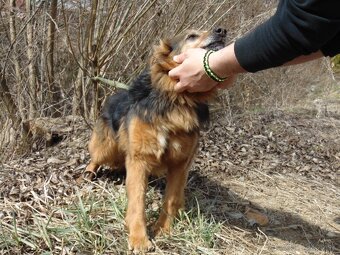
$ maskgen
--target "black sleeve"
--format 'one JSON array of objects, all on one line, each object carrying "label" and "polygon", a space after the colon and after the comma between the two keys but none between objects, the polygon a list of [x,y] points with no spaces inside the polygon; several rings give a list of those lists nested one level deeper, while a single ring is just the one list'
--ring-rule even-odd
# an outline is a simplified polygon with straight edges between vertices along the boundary
[{"label": "black sleeve", "polygon": [[333,39],[329,41],[321,47],[321,50],[324,56],[328,56],[332,57],[340,53],[340,31]]},{"label": "black sleeve", "polygon": [[246,70],[250,72],[254,72],[281,65],[301,55],[307,55],[321,49],[324,54],[332,56],[340,51],[339,37],[340,29],[340,0],[281,0],[275,14],[268,20],[243,37],[235,42],[235,54],[241,66]]}]

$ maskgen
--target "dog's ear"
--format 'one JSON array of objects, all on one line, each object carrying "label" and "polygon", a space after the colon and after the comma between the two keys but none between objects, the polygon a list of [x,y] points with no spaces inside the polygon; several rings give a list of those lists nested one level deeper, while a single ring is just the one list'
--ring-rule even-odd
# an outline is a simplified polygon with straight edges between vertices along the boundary
[{"label": "dog's ear", "polygon": [[168,62],[170,60],[168,59],[172,51],[172,48],[169,40],[160,40],[158,45],[155,46],[153,50],[153,53],[151,58],[151,62],[150,64],[152,65],[156,63],[164,62],[164,61]]},{"label": "dog's ear", "polygon": [[177,82],[173,80],[168,76],[168,72],[178,65],[173,59],[173,50],[169,40],[160,40],[159,44],[154,47],[153,53],[150,61],[150,65],[152,84],[160,89],[164,91],[173,91],[174,84]]},{"label": "dog's ear", "polygon": [[164,56],[169,56],[169,55],[173,50],[173,46],[172,48],[170,40],[166,39],[159,41],[158,52]]}]

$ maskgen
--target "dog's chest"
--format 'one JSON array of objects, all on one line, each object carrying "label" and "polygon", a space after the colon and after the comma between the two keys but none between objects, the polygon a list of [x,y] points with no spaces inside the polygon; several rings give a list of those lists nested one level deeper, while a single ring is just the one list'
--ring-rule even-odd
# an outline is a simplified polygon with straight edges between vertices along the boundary
[{"label": "dog's chest", "polygon": [[153,167],[150,169],[153,175],[160,176],[166,175],[169,169],[176,167],[179,163],[191,161],[193,157],[196,152],[198,141],[198,132],[175,134],[168,134],[160,132],[157,136],[157,145],[153,148],[155,153],[152,157],[154,164],[151,163],[153,161],[149,161]]},{"label": "dog's chest", "polygon": [[198,130],[188,131],[180,131],[174,132],[170,130],[165,126],[154,126],[142,121],[138,118],[135,118],[131,120],[128,132],[128,154],[138,156],[138,158],[143,159],[150,165],[159,165],[168,164],[168,162],[174,161],[178,162],[184,160],[192,155],[196,150],[198,138]]},{"label": "dog's chest", "polygon": [[189,157],[191,157],[191,154],[195,153],[196,151],[197,144],[198,140],[198,136],[197,132],[190,132],[192,133],[173,134],[169,135],[168,139],[168,143],[164,151],[165,152],[164,157],[165,160],[175,161],[178,162],[182,160],[184,160]]}]

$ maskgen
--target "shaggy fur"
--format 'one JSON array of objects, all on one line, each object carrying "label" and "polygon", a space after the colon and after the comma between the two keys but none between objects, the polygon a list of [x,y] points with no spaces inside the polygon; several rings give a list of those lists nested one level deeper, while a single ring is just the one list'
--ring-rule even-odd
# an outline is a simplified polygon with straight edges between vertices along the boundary
[{"label": "shaggy fur", "polygon": [[209,111],[206,102],[213,97],[214,92],[196,93],[190,93],[186,92],[178,93],[174,91],[175,81],[168,76],[168,72],[177,65],[173,60],[173,56],[190,48],[198,47],[210,49],[218,49],[224,46],[226,34],[225,29],[217,29],[211,32],[190,30],[170,40],[161,41],[154,49],[149,69],[143,72],[131,85],[128,91],[121,92],[109,97],[93,132],[89,145],[91,161],[86,170],[88,177],[92,179],[100,165],[107,165],[114,169],[125,167],[127,172],[126,184],[128,199],[128,206],[126,216],[126,223],[129,233],[129,247],[136,251],[145,251],[152,247],[147,234],[145,215],[145,198],[148,175],[166,175],[167,183],[163,205],[159,218],[152,229],[156,235],[162,232],[169,232],[171,223],[178,211],[184,204],[184,190],[186,183],[189,169],[197,149],[200,125],[209,120]]}]

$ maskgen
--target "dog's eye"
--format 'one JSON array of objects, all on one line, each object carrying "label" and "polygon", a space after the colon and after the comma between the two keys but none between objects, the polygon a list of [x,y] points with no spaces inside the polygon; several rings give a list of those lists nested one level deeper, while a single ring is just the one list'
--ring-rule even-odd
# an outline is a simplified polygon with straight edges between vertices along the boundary
[{"label": "dog's eye", "polygon": [[189,34],[186,39],[187,40],[194,40],[198,38],[200,36],[196,34]]}]

